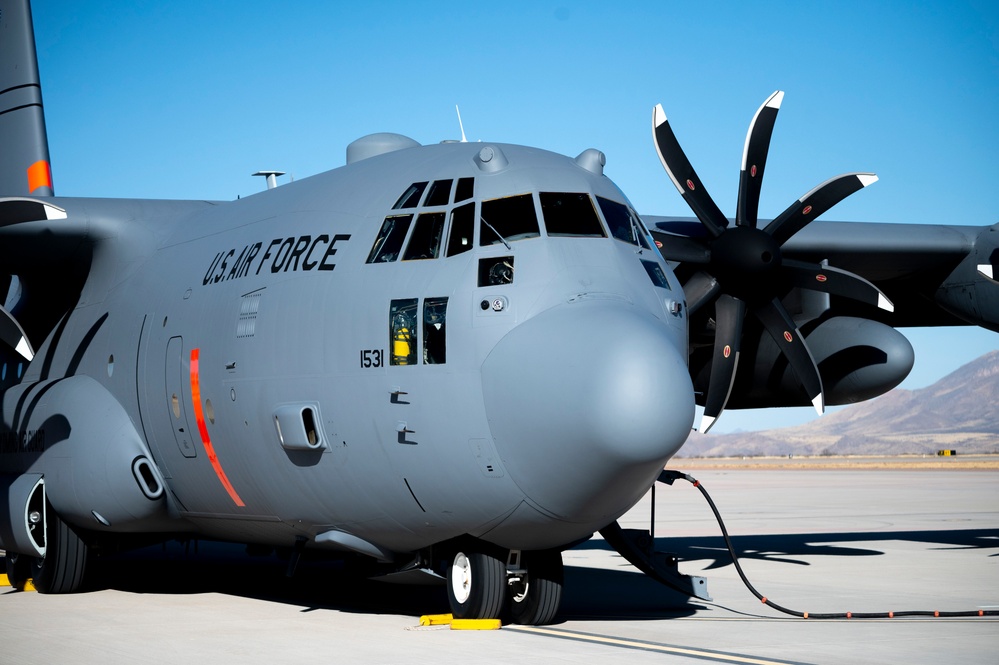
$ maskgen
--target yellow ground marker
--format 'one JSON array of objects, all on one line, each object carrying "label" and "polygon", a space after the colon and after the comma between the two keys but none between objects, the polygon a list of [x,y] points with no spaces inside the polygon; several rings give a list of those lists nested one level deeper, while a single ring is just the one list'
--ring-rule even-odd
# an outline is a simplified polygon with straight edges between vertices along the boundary
[{"label": "yellow ground marker", "polygon": [[[0,574],[0,587],[10,587],[12,586],[7,575],[5,574]],[[33,580],[29,578],[26,582],[25,585],[24,591],[37,591],[33,583]]]},{"label": "yellow ground marker", "polygon": [[500,619],[455,619],[452,614],[438,614],[436,615],[424,615],[420,617],[420,626],[435,626],[450,625],[451,630],[497,630],[502,627],[502,623]]},{"label": "yellow ground marker", "polygon": [[451,624],[451,630],[498,630],[502,628],[502,623],[500,619],[454,619]]}]

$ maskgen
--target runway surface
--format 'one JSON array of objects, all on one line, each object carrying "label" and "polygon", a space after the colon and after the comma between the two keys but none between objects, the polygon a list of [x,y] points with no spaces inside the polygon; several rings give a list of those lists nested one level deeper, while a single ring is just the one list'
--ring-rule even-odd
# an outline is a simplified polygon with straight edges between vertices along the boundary
[{"label": "runway surface", "polygon": [[[816,621],[787,617],[760,603],[741,583],[725,550],[712,514],[697,490],[682,481],[655,491],[657,548],[679,554],[682,572],[706,576],[713,602],[685,598],[641,575],[597,537],[564,554],[567,591],[557,624],[543,628],[506,627],[498,631],[460,631],[418,626],[420,615],[448,611],[443,588],[398,586],[352,579],[330,565],[303,563],[296,578],[288,582],[278,559],[248,557],[240,548],[215,546],[154,548],[103,562],[90,582],[94,590],[63,597],[0,589],[0,663],[258,663],[301,662],[458,663],[661,662],[782,663],[994,663],[999,655],[999,618]],[[738,466],[686,471],[701,480],[722,512],[752,584],[780,605],[807,612],[999,609],[999,470],[740,470]],[[652,497],[648,496],[621,520],[624,528],[648,528]]]}]

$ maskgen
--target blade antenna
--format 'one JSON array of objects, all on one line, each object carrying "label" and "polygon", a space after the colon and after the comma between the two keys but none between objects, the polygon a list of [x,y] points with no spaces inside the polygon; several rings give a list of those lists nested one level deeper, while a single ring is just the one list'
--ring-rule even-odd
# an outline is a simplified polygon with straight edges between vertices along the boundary
[{"label": "blade antenna", "polygon": [[461,133],[461,143],[466,143],[467,139],[464,130],[459,108],[457,104],[455,106]]}]

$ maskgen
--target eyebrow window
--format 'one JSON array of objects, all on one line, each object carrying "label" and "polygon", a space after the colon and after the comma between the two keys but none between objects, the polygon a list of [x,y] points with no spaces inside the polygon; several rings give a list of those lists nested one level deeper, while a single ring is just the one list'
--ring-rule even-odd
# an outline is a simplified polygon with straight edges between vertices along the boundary
[{"label": "eyebrow window", "polygon": [[459,178],[455,193],[455,203],[464,201],[473,197],[474,193],[474,178],[469,177]]},{"label": "eyebrow window", "polygon": [[424,205],[428,207],[431,206],[442,206],[447,205],[450,199],[450,194],[453,180],[450,179],[434,181],[429,190]]},{"label": "eyebrow window", "polygon": [[532,194],[519,195],[482,202],[480,233],[480,245],[499,244],[541,236]]},{"label": "eyebrow window", "polygon": [[429,182],[419,182],[411,184],[397,201],[392,209],[397,209],[410,208],[418,206],[421,197]]},{"label": "eyebrow window", "polygon": [[386,217],[369,254],[367,263],[390,262],[397,259],[413,217],[411,214]]},{"label": "eyebrow window", "polygon": [[445,212],[436,212],[434,213],[424,213],[419,216],[403,257],[403,261],[438,258],[439,250],[444,226]]},{"label": "eyebrow window", "polygon": [[549,236],[564,236],[607,237],[595,211],[590,195],[583,193],[564,193],[540,192],[541,206],[547,232]]}]

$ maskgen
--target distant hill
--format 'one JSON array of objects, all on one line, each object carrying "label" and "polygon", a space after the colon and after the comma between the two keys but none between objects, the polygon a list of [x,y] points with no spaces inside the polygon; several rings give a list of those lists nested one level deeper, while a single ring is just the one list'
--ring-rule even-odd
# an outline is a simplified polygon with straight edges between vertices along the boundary
[{"label": "distant hill", "polygon": [[933,453],[941,449],[953,449],[960,453],[999,453],[999,351],[993,351],[959,368],[929,387],[913,391],[897,389],[879,397],[826,415],[805,425],[764,431],[717,435],[692,433],[677,457],[762,456],[769,455],[887,455]]}]

